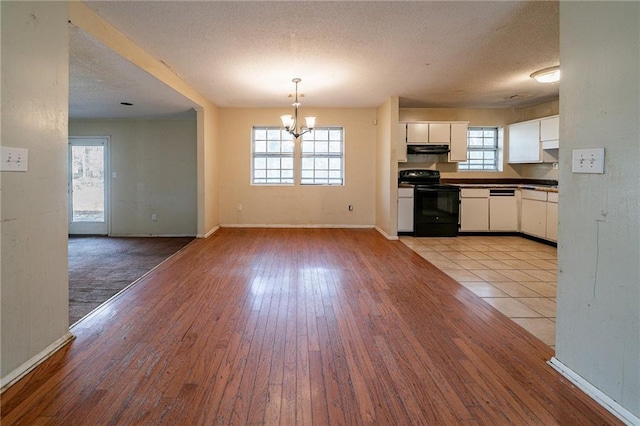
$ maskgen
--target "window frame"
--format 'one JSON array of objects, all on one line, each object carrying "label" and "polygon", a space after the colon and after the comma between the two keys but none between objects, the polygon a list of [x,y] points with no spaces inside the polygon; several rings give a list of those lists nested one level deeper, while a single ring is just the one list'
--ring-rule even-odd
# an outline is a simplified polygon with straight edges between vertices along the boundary
[{"label": "window frame", "polygon": [[[500,162],[501,157],[500,152],[500,128],[496,126],[470,126],[467,130],[467,161],[458,163],[458,170],[462,172],[497,172],[501,171]],[[486,147],[483,142],[483,147],[471,146],[471,131],[492,131],[494,135],[493,137],[494,143],[493,147]],[[470,168],[471,152],[494,152],[493,164],[493,168],[487,168],[487,159],[483,157],[481,165],[481,168]],[[488,139],[483,134],[482,138],[483,140]]]},{"label": "window frame", "polygon": [[[279,127],[271,126],[253,126],[251,134],[251,175],[250,177],[251,185],[260,186],[291,186],[296,184],[296,167],[295,142],[292,136],[285,130]],[[280,145],[279,151],[269,152],[268,145],[276,140],[269,140],[269,132],[275,132],[279,132],[279,136],[278,141]],[[265,152],[256,152],[256,142],[264,139],[256,139],[256,131],[265,131]],[[279,181],[270,181],[268,176],[269,170],[279,170],[280,174]],[[269,169],[268,165],[270,159],[276,159],[280,159],[280,167],[276,169]],[[265,162],[265,168],[256,168],[256,159],[264,158]],[[291,159],[291,168],[282,168],[282,159]],[[256,177],[256,170],[265,170],[265,177]],[[290,152],[283,150],[283,144],[290,143],[292,144]],[[291,171],[291,178],[282,177],[282,171]],[[258,180],[266,180],[263,182]]]},{"label": "window frame", "polygon": [[[344,127],[340,126],[324,126],[322,127],[317,127],[312,131],[301,136],[300,149],[300,177],[298,183],[302,186],[345,186],[345,146]],[[305,159],[320,160],[327,159],[327,168],[317,168],[314,163],[314,168],[304,168]],[[314,147],[314,153],[305,153],[304,148],[304,144],[312,143]],[[327,151],[315,152],[316,146],[327,143]],[[332,152],[331,148],[331,144],[336,142],[340,143],[339,152]],[[338,131],[340,135],[339,141],[331,138],[331,133]],[[326,139],[315,138],[317,134],[326,131],[327,135]],[[309,179],[326,179],[326,182],[305,182]],[[326,172],[327,177],[315,177],[316,172]],[[314,177],[310,178],[305,177],[305,172],[314,171]],[[331,172],[339,170],[340,177],[331,177]],[[337,158],[339,161],[339,169],[332,168],[332,162],[334,165]],[[339,183],[331,181],[339,179]]]}]

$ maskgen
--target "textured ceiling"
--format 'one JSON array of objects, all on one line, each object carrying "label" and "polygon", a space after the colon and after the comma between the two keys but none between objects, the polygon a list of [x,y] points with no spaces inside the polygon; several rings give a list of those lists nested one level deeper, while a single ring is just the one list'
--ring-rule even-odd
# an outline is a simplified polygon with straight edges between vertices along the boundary
[{"label": "textured ceiling", "polygon": [[[293,91],[292,77],[301,77],[302,105],[320,107],[377,107],[390,96],[400,96],[400,107],[518,107],[538,104],[558,97],[558,85],[541,85],[529,77],[532,71],[559,64],[559,4],[554,1],[503,1],[379,2],[357,1],[328,2],[216,1],[195,2],[183,1],[92,1],[85,4],[152,55],[169,66],[188,83],[217,105],[223,107],[283,107],[292,101],[286,97]],[[124,71],[113,56],[103,64]],[[96,49],[102,56],[111,56],[103,49]]]}]

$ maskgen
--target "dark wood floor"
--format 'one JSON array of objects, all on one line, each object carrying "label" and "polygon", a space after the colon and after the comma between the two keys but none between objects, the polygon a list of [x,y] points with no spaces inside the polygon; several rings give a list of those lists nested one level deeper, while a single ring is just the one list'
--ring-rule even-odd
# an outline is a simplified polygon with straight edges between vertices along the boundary
[{"label": "dark wood floor", "polygon": [[222,229],[206,240],[195,241],[72,330],[78,338],[2,395],[2,424],[164,424],[177,425],[212,424],[353,425],[374,423],[400,425],[502,424],[565,425],[618,424],[616,419],[571,385],[545,363],[553,354],[551,349],[399,242],[388,241],[373,230],[334,230]]}]

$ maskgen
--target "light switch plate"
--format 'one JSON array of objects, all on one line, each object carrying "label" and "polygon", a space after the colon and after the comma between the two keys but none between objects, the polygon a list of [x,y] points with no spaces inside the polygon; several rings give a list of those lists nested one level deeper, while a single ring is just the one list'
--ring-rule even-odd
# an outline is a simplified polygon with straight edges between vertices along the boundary
[{"label": "light switch plate", "polygon": [[2,146],[0,149],[0,171],[24,172],[28,172],[28,150],[26,149],[9,147]]},{"label": "light switch plate", "polygon": [[573,150],[572,165],[572,172],[575,173],[600,174],[604,174],[604,158],[605,152],[604,148],[594,148],[592,149],[577,149]]}]

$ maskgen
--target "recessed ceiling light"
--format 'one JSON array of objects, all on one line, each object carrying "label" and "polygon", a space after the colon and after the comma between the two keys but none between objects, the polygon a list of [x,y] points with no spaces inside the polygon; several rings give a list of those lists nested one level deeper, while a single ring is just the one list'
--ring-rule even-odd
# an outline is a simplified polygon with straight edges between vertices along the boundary
[{"label": "recessed ceiling light", "polygon": [[555,66],[543,69],[542,69],[531,74],[530,76],[540,83],[554,83],[559,81],[560,77],[560,70],[559,66]]},{"label": "recessed ceiling light", "polygon": [[129,102],[122,102],[119,104],[126,106],[133,106],[133,104]]}]

